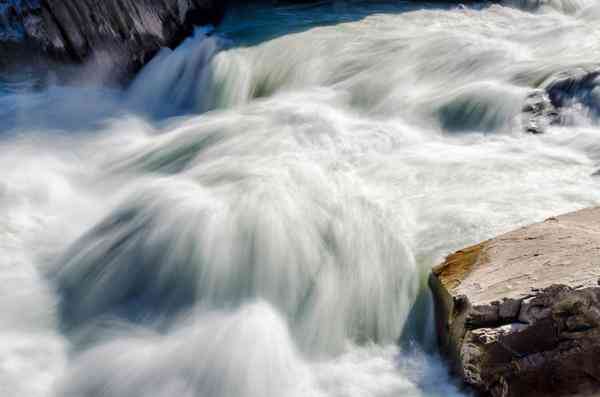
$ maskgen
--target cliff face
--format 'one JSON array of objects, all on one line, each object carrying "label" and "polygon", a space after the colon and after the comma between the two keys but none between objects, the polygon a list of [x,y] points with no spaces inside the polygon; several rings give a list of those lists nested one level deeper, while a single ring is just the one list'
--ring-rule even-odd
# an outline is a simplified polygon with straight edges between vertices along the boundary
[{"label": "cliff face", "polygon": [[224,14],[224,0],[16,0],[0,0],[0,66],[18,64],[20,58],[56,61],[60,63],[80,63],[89,62],[105,66],[118,76],[134,73],[155,54],[160,47],[174,47],[193,31],[194,26],[218,23]]},{"label": "cliff face", "polygon": [[481,395],[497,397],[585,395],[600,391],[600,289],[598,283],[600,272],[600,207],[548,219],[544,222],[526,227],[460,251],[448,257],[443,264],[434,269],[430,282],[436,301],[437,330],[442,351],[446,354],[455,370],[466,383],[474,387]]}]

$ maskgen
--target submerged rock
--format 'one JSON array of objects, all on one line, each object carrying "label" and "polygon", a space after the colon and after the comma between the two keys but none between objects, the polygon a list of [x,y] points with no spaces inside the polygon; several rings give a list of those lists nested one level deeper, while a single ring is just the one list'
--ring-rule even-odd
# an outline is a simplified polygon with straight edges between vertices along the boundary
[{"label": "submerged rock", "polygon": [[548,77],[526,97],[522,112],[523,128],[527,133],[537,134],[545,132],[549,125],[568,125],[573,124],[575,115],[579,115],[589,119],[598,119],[600,115],[600,70],[596,64],[588,67],[580,67],[552,74]]},{"label": "submerged rock", "polygon": [[440,346],[457,374],[482,395],[495,397],[524,396],[560,396],[600,392],[600,289],[598,282],[600,275],[600,208],[593,208],[549,219],[544,222],[525,227],[450,255],[444,263],[434,269],[429,281],[436,303],[436,322]]},{"label": "submerged rock", "polygon": [[586,68],[579,68],[552,76],[545,84],[544,88],[548,95],[552,104],[556,107],[563,107],[570,106],[576,103],[580,104],[588,109],[595,114],[600,113],[600,71],[597,67],[592,69]]},{"label": "submerged rock", "polygon": [[83,0],[0,0],[0,67],[8,67],[22,63],[31,64],[33,59],[43,64],[49,61],[61,64],[89,63],[100,66],[101,70],[117,78],[135,72],[144,64],[162,47],[174,47],[192,32],[194,26],[219,23],[224,11],[224,0],[131,0],[109,1]]},{"label": "submerged rock", "polygon": [[523,121],[523,125],[525,132],[533,134],[540,134],[545,132],[547,127],[550,125],[556,124],[560,118],[558,110],[553,104],[548,95],[544,90],[538,89],[530,93],[526,98],[522,109]]}]

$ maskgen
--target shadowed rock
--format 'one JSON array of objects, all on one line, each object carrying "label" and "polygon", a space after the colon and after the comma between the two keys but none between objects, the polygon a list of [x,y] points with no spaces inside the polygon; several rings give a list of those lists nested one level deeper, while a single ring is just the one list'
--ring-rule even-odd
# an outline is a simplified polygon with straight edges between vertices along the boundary
[{"label": "shadowed rock", "polygon": [[531,92],[526,98],[522,109],[523,115],[523,125],[525,132],[533,134],[540,134],[545,132],[548,126],[559,123],[560,116],[556,107],[554,106],[547,93],[543,90],[538,89]]},{"label": "shadowed rock", "polygon": [[46,65],[48,61],[63,64],[73,64],[88,63],[96,66],[116,80],[129,76],[146,63],[162,47],[174,47],[192,32],[194,26],[219,23],[224,11],[224,0],[108,0],[104,1],[88,0],[0,0],[0,66],[5,68],[22,63],[30,64],[35,61]]},{"label": "shadowed rock", "polygon": [[600,366],[597,361],[600,350],[600,288],[597,283],[600,276],[600,208],[593,208],[565,215],[517,230],[450,255],[444,263],[434,269],[429,281],[436,301],[436,318],[439,342],[457,374],[469,385],[474,387],[481,395],[498,397],[521,396],[559,396],[600,392]]},{"label": "shadowed rock", "polygon": [[532,91],[526,98],[522,110],[524,131],[530,133],[535,134],[544,133],[549,125],[567,125],[572,124],[570,113],[574,111],[588,118],[597,119],[600,115],[600,70],[597,65],[583,67],[579,67],[553,74],[545,79],[538,88]]}]

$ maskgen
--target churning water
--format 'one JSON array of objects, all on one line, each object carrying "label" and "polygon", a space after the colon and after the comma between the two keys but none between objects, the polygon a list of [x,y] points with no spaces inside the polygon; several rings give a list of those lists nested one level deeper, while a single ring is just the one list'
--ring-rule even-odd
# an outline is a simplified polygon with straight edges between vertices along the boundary
[{"label": "churning water", "polygon": [[[346,2],[308,6],[240,8],[212,35],[200,30],[176,50],[164,50],[125,91],[90,85],[29,90],[24,83],[5,83],[0,94],[0,396],[136,397],[425,396],[462,396],[435,352],[431,303],[425,282],[430,267],[452,250],[547,216],[600,203],[600,180],[592,175],[600,168],[600,128],[588,110],[573,105],[567,121],[535,136],[523,132],[520,107],[531,88],[550,74],[600,61],[600,7],[595,0],[516,0],[506,6],[440,7],[400,3]],[[90,80],[102,73],[89,69]]]}]

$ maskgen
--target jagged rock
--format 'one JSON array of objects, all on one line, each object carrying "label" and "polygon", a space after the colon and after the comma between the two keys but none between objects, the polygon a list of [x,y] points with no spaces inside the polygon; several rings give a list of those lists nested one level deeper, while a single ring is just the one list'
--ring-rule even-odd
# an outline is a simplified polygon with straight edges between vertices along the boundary
[{"label": "jagged rock", "polygon": [[557,123],[560,117],[557,109],[553,104],[545,90],[537,89],[530,93],[526,98],[522,110],[524,131],[533,134],[540,134],[545,132],[547,127]]},{"label": "jagged rock", "polygon": [[451,363],[454,371],[480,394],[486,396],[501,397],[586,395],[600,390],[600,289],[598,282],[600,275],[600,208],[593,208],[557,217],[509,233],[454,253],[432,272],[430,283],[436,301],[436,323],[441,348]]},{"label": "jagged rock", "polygon": [[537,134],[545,132],[548,126],[560,124],[567,125],[571,123],[569,112],[575,111],[588,117],[595,118],[600,117],[600,70],[597,65],[580,67],[553,74],[545,79],[538,88],[534,89],[526,98],[522,111],[523,128],[527,133]]},{"label": "jagged rock", "polygon": [[160,47],[172,47],[178,44],[193,31],[194,26],[218,23],[224,12],[224,0],[4,0],[0,0],[0,67],[19,63],[19,58],[24,57],[27,64],[31,64],[33,58],[56,61],[60,63],[91,63],[99,65],[114,75],[129,75],[136,71],[154,55]]}]

